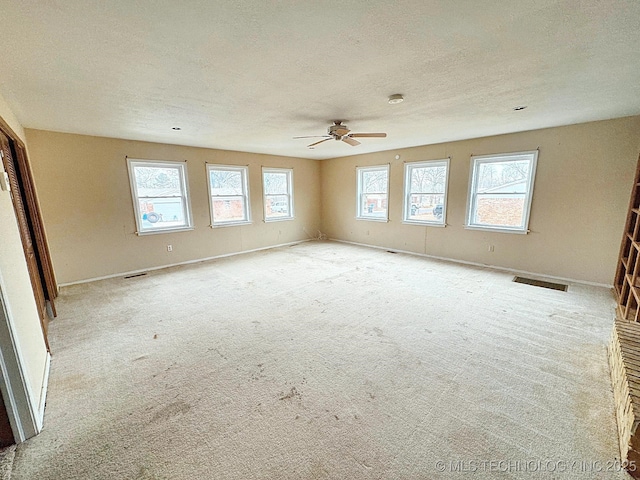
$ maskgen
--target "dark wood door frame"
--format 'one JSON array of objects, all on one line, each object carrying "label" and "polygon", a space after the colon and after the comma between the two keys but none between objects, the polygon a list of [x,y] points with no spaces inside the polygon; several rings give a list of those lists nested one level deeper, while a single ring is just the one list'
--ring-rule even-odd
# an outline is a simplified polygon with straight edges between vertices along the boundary
[{"label": "dark wood door frame", "polygon": [[[26,221],[27,227],[20,228],[22,241],[28,263],[30,262],[29,255],[33,255],[31,261],[37,265],[37,269],[30,269],[31,281],[39,311],[41,324],[45,341],[49,350],[47,335],[48,316],[55,317],[56,313],[54,301],[58,294],[58,290],[43,222],[34,182],[24,143],[0,116],[0,131],[8,140],[8,152],[3,157],[3,163],[11,184],[17,186],[18,192],[12,192],[13,203],[19,222],[21,213],[16,210],[22,207]],[[43,310],[39,297],[43,297],[50,311]],[[32,244],[33,254],[29,250],[29,243]]]}]

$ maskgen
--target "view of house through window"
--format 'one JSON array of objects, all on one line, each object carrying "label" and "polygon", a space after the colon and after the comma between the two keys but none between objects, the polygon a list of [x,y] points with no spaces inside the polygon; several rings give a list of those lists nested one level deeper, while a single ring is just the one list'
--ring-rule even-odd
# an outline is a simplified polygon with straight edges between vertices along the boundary
[{"label": "view of house through window", "polygon": [[404,221],[410,223],[444,225],[446,210],[446,195],[449,160],[405,163],[405,182]]},{"label": "view of house through window", "polygon": [[389,165],[384,166],[368,167],[357,167],[357,191],[358,203],[357,218],[365,219],[380,220],[388,220],[388,197]]},{"label": "view of house through window", "polygon": [[231,166],[207,165],[207,170],[209,181],[209,188],[210,192],[212,225],[232,225],[250,223],[250,206],[248,190],[248,167],[242,166]]},{"label": "view of house through window", "polygon": [[292,179],[293,171],[289,169],[263,168],[263,179],[264,201],[265,221],[293,219],[292,184]]},{"label": "view of house through window", "polygon": [[138,233],[144,233],[191,228],[191,221],[189,209],[185,167],[184,162],[164,162],[128,159],[128,162]]},{"label": "view of house through window", "polygon": [[468,227],[490,228],[525,232],[528,228],[528,223],[537,155],[537,151],[514,154],[472,157],[473,165],[473,170],[469,202]]}]

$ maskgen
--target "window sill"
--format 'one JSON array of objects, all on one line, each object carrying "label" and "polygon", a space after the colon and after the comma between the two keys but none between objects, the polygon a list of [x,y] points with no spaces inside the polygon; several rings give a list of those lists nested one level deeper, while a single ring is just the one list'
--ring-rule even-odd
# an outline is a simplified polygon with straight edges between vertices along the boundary
[{"label": "window sill", "polygon": [[501,233],[524,234],[524,235],[528,234],[531,230],[515,229],[502,227],[482,226],[475,226],[465,225],[464,229],[472,230],[485,231]]},{"label": "window sill", "polygon": [[287,221],[294,220],[294,217],[292,216],[290,217],[285,217],[269,218],[265,218],[264,221],[266,223],[276,222],[283,221]]},{"label": "window sill", "polygon": [[227,227],[249,225],[253,223],[250,221],[242,221],[240,222],[230,222],[220,223],[209,225],[213,229]]},{"label": "window sill", "polygon": [[386,223],[390,222],[388,218],[365,217],[357,216],[356,219],[357,220],[371,221],[375,222]]},{"label": "window sill", "polygon": [[136,231],[135,234],[139,236],[153,235],[156,234],[171,233],[187,231],[191,231],[195,229],[194,227],[182,227],[178,228],[172,228],[152,230],[142,231]]},{"label": "window sill", "polygon": [[412,225],[424,226],[439,227],[445,227],[448,225],[445,223],[439,223],[433,222],[419,221],[403,220],[402,222],[403,224]]}]

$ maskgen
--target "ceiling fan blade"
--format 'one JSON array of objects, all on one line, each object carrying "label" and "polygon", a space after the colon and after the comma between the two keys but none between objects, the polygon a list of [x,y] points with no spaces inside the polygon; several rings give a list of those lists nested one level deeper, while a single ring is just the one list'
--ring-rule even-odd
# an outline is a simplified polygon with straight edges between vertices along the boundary
[{"label": "ceiling fan blade", "polygon": [[311,144],[306,147],[310,148],[313,147],[321,143],[325,142],[329,140],[332,140],[332,137],[330,137]]},{"label": "ceiling fan blade", "polygon": [[362,138],[367,137],[373,137],[384,138],[388,135],[385,133],[352,133],[354,134],[349,134],[349,137],[358,137]]},{"label": "ceiling fan blade", "polygon": [[360,142],[354,139],[349,136],[344,136],[343,138],[342,136],[342,141],[346,142],[347,143],[352,146],[355,146],[360,145]]},{"label": "ceiling fan blade", "polygon": [[328,135],[316,135],[312,136],[298,136],[292,137],[293,139],[312,138],[330,138],[330,136]]}]

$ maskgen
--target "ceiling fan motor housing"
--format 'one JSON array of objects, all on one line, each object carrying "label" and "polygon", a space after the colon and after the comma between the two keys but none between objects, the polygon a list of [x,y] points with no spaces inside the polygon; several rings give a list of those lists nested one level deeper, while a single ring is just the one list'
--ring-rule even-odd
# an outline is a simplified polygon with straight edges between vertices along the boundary
[{"label": "ceiling fan motor housing", "polygon": [[328,127],[328,133],[338,140],[343,136],[349,133],[350,131],[347,127],[346,125],[339,124],[335,124]]}]

